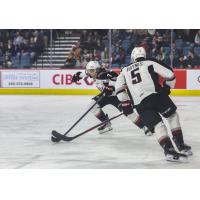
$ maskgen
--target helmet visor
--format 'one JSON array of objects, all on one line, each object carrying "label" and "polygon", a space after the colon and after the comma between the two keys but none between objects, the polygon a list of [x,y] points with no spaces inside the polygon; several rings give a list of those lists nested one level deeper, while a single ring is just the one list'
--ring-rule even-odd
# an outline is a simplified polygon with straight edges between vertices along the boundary
[{"label": "helmet visor", "polygon": [[96,69],[87,69],[87,73],[95,73],[96,71]]}]

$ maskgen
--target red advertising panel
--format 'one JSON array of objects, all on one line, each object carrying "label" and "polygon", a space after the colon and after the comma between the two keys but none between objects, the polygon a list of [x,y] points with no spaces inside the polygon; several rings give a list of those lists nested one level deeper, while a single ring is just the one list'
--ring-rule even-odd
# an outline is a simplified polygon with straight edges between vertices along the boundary
[{"label": "red advertising panel", "polygon": [[176,69],[174,70],[176,77],[176,84],[174,89],[186,89],[186,70],[180,70]]}]

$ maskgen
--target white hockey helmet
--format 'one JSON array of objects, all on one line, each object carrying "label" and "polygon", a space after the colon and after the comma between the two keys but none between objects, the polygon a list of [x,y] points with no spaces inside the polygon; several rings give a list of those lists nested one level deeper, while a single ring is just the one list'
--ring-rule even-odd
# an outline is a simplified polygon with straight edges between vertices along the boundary
[{"label": "white hockey helmet", "polygon": [[86,68],[86,73],[88,74],[96,72],[96,73],[100,70],[101,66],[98,61],[91,61],[87,63]]},{"label": "white hockey helmet", "polygon": [[142,47],[135,47],[132,52],[131,55],[131,61],[134,62],[137,60],[135,59],[142,58],[146,58],[146,52],[144,48]]}]

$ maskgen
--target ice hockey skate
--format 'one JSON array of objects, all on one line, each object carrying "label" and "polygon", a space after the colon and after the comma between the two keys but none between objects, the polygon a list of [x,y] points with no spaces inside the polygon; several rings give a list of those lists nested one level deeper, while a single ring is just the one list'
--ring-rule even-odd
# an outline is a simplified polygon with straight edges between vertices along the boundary
[{"label": "ice hockey skate", "polygon": [[104,124],[100,127],[98,128],[99,134],[102,134],[110,131],[114,129],[112,127],[110,121],[107,122],[104,123],[106,124]]},{"label": "ice hockey skate", "polygon": [[170,149],[165,152],[166,161],[173,162],[177,162],[184,163],[188,162],[188,160],[187,155],[180,153],[176,152],[174,149]]},{"label": "ice hockey skate", "polygon": [[179,152],[188,156],[189,156],[193,155],[193,153],[190,146],[186,144],[185,144],[183,140],[179,140],[175,137],[173,137],[173,140],[177,147]]},{"label": "ice hockey skate", "polygon": [[190,146],[185,144],[182,145],[178,147],[178,148],[181,154],[187,155],[188,156],[192,156],[193,154],[193,153]]}]

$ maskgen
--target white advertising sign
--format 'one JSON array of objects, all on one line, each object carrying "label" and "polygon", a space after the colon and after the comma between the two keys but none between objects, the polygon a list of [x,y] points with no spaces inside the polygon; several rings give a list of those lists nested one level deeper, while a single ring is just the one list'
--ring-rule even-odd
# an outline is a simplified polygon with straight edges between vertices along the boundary
[{"label": "white advertising sign", "polygon": [[95,85],[93,83],[92,79],[88,78],[84,78],[79,81],[76,83],[72,83],[72,76],[79,71],[84,72],[84,70],[40,70],[40,88],[48,88],[67,89],[96,89]]},{"label": "white advertising sign", "polygon": [[72,79],[73,75],[79,71],[83,72],[84,74],[85,70],[56,70],[58,69],[51,70],[47,70],[43,69],[45,70],[1,70],[1,87],[4,88],[28,88],[57,89],[96,89],[96,87],[91,78],[87,77],[82,78],[81,80],[75,83],[72,83]]},{"label": "white advertising sign", "polygon": [[187,89],[190,90],[200,90],[200,70],[187,70]]},{"label": "white advertising sign", "polygon": [[40,86],[40,71],[38,70],[1,70],[1,87],[4,88],[39,88]]}]

